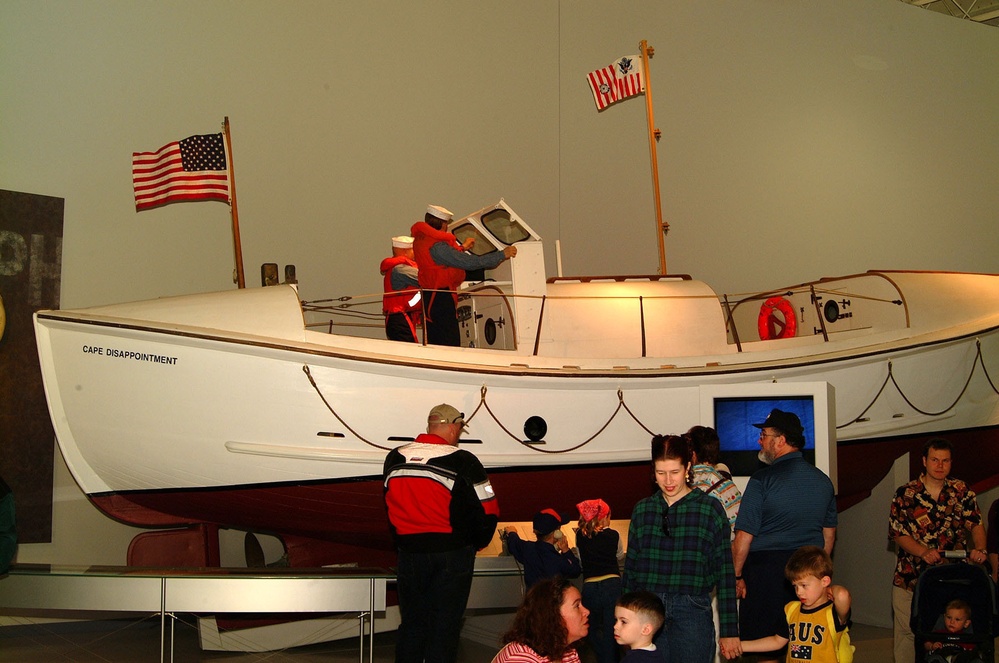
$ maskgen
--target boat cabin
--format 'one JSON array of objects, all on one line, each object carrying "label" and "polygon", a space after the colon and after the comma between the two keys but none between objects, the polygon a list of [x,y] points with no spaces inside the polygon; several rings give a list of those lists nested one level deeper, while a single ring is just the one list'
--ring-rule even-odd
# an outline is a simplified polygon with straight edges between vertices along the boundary
[{"label": "boat cabin", "polygon": [[476,241],[472,251],[482,255],[516,243],[518,255],[483,274],[472,274],[459,290],[458,312],[463,346],[549,356],[620,358],[655,356],[722,354],[732,352],[725,334],[725,318],[714,291],[687,276],[546,277],[542,238],[502,200],[453,222],[448,228],[460,241],[473,236]]},{"label": "boat cabin", "polygon": [[904,298],[894,280],[882,273],[870,273],[809,283],[777,291],[722,299],[706,284],[681,275],[546,278],[542,239],[503,199],[451,223],[450,229],[460,240],[475,237],[474,252],[481,255],[517,244],[517,256],[484,273],[473,273],[459,290],[458,312],[463,346],[553,357],[607,358],[682,357],[722,357],[735,353],[773,349],[776,340],[783,345],[811,345],[835,339],[908,329],[910,322]]}]

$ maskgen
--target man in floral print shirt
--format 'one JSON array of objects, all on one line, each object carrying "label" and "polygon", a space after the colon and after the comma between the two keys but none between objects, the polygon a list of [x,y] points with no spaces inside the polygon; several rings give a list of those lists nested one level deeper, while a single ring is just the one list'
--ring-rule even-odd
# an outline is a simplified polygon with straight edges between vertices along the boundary
[{"label": "man in floral print shirt", "polygon": [[894,663],[911,663],[915,657],[913,636],[909,626],[912,595],[919,574],[929,566],[943,562],[943,550],[968,550],[969,533],[974,544],[969,556],[973,563],[983,563],[987,560],[985,531],[975,493],[962,481],[950,477],[952,447],[946,439],[933,438],[924,445],[922,460],[925,469],[919,478],[898,488],[890,507],[889,537],[897,546],[897,563],[893,581],[894,637]]}]

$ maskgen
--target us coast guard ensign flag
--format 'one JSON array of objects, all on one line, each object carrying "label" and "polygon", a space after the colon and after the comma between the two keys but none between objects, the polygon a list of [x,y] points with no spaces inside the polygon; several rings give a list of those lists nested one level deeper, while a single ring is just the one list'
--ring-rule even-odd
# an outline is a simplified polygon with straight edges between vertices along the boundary
[{"label": "us coast guard ensign flag", "polygon": [[132,154],[132,169],[136,211],[140,211],[179,201],[216,200],[228,203],[230,199],[229,177],[223,133],[204,135],[197,135],[166,145],[155,152],[137,152]]},{"label": "us coast guard ensign flag", "polygon": [[645,84],[640,66],[640,55],[623,56],[609,65],[588,74],[587,79],[598,110],[602,110],[611,104],[645,92]]}]

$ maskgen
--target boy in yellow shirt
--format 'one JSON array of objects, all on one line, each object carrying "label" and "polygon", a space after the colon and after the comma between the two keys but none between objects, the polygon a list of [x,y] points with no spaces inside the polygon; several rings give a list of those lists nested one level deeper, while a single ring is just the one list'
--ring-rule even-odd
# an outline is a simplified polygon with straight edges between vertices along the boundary
[{"label": "boy in yellow shirt", "polygon": [[851,602],[850,594],[845,587],[831,584],[832,561],[824,549],[813,546],[806,546],[794,551],[785,568],[785,575],[792,584],[799,600],[788,603],[785,607],[787,622],[784,633],[741,643],[743,653],[775,651],[787,645],[787,662],[812,661],[827,663],[852,663],[854,647],[850,644],[848,630]]}]

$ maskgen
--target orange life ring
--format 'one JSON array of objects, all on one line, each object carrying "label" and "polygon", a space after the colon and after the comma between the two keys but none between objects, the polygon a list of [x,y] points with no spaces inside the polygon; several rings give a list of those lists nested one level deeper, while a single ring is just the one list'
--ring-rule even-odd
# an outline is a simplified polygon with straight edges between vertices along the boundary
[{"label": "orange life ring", "polygon": [[758,318],[758,332],[761,340],[781,339],[794,337],[796,333],[796,327],[797,323],[794,309],[790,302],[783,297],[771,297],[762,304]]}]

